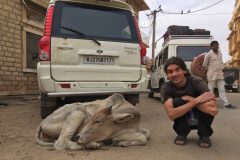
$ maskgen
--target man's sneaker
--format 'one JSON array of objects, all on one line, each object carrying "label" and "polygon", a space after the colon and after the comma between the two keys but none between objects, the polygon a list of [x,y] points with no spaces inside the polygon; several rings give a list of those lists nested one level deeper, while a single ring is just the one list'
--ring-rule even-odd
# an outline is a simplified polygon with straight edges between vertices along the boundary
[{"label": "man's sneaker", "polygon": [[231,109],[236,109],[237,107],[230,104],[225,106],[224,107],[224,108]]}]

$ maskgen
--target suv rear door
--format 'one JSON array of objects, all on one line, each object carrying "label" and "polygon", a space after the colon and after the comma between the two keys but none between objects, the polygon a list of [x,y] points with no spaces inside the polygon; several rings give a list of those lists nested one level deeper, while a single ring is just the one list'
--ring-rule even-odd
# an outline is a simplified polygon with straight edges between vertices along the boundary
[{"label": "suv rear door", "polygon": [[138,81],[141,77],[141,62],[137,32],[134,23],[131,11],[114,8],[111,8],[89,4],[74,3],[58,1],[55,5],[53,19],[51,39],[51,75],[54,80],[59,81],[114,81],[112,82],[121,81]]}]

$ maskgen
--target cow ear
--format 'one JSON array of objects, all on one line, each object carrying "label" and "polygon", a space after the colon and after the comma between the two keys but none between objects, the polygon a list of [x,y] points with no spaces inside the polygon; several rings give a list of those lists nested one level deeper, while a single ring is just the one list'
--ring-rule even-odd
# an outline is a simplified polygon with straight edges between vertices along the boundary
[{"label": "cow ear", "polygon": [[117,123],[124,123],[134,118],[134,115],[132,114],[120,113],[122,114],[113,114],[113,121]]},{"label": "cow ear", "polygon": [[113,106],[112,105],[108,107],[107,110],[107,114],[111,114],[112,112],[112,108]]}]

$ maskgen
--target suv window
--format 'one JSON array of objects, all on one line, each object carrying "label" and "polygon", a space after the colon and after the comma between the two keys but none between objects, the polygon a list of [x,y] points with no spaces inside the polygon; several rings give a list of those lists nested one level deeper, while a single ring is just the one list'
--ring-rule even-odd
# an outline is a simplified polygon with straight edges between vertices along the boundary
[{"label": "suv window", "polygon": [[185,61],[192,61],[194,57],[199,56],[197,55],[201,54],[205,52],[207,52],[211,49],[210,48],[209,46],[178,46],[177,49],[177,56],[181,58]]},{"label": "suv window", "polygon": [[94,5],[90,5],[74,3],[68,3],[58,1],[60,2],[56,2],[55,7],[53,22],[52,36],[66,38],[64,37],[73,38],[78,38],[79,36],[70,31],[66,30],[60,27],[65,27],[80,32],[85,36],[80,37],[84,39],[92,38],[100,40],[113,41],[122,41],[138,43],[137,33],[134,24],[132,13],[129,11],[118,9],[98,6]]}]

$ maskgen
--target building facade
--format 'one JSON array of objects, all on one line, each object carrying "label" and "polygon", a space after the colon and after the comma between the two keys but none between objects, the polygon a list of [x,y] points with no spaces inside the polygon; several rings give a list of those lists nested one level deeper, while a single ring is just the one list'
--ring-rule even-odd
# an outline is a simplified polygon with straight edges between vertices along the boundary
[{"label": "building facade", "polygon": [[[32,57],[33,54],[38,52],[38,46],[37,44],[42,35],[44,26],[44,21],[47,8],[49,0],[1,0],[0,3],[0,96],[12,95],[35,94],[39,94],[38,87],[37,76],[36,69],[37,61],[34,61]],[[126,0],[127,3],[131,4],[137,14],[141,10],[149,9],[143,0]]]},{"label": "building facade", "polygon": [[236,67],[240,68],[240,0],[236,0],[235,6],[234,9],[232,18],[229,24],[229,28],[231,31],[231,32],[228,38],[229,42],[229,55],[232,56],[232,59],[229,66]]}]

